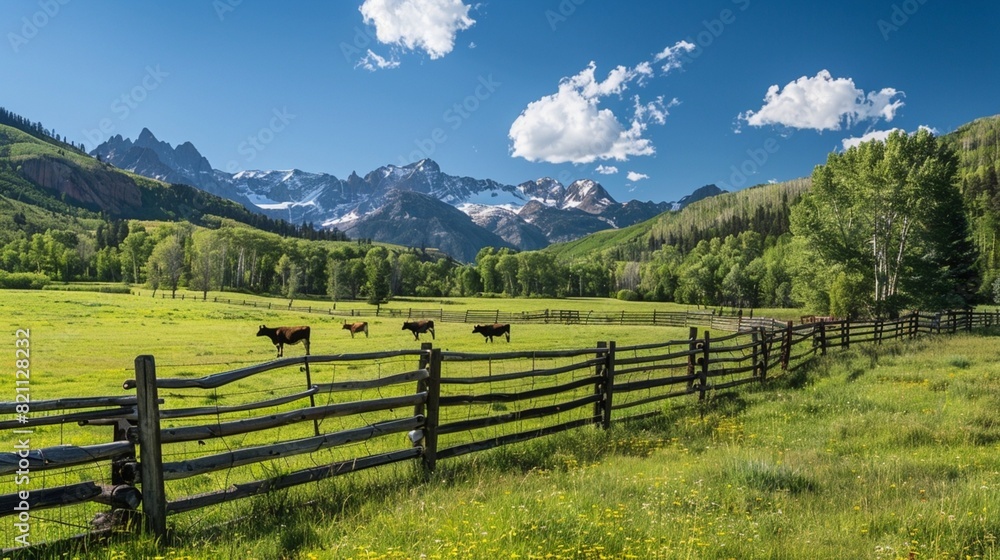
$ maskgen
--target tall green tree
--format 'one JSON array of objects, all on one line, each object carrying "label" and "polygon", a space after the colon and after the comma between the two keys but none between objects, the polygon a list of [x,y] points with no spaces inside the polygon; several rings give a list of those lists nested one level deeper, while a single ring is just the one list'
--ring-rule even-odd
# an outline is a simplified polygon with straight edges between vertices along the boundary
[{"label": "tall green tree", "polygon": [[[818,166],[812,175],[813,187],[792,210],[792,231],[805,239],[808,250],[829,267],[838,268],[850,279],[860,275],[868,289],[866,304],[870,313],[877,316],[894,315],[904,306],[933,301],[968,302],[959,283],[970,283],[969,270],[952,261],[957,247],[965,253],[959,259],[965,261],[972,246],[961,241],[969,237],[968,226],[956,184],[957,160],[953,152],[942,144],[928,131],[922,130],[912,136],[900,131],[894,132],[884,141],[872,141],[829,156],[826,165]],[[918,278],[935,278],[934,282],[911,282]]]},{"label": "tall green tree", "polygon": [[191,289],[203,291],[203,300],[206,300],[208,291],[215,289],[221,284],[221,268],[217,265],[221,255],[216,233],[212,231],[203,231],[195,234],[191,245],[192,253],[190,260],[191,273],[190,284]]},{"label": "tall green tree", "polygon": [[379,305],[388,301],[391,296],[391,280],[392,268],[387,250],[383,247],[374,247],[369,250],[364,259],[364,267],[366,276],[365,291],[368,304]]},{"label": "tall green tree", "polygon": [[181,279],[185,270],[185,253],[183,237],[171,234],[161,240],[152,251],[147,264],[151,287],[155,290],[159,286],[171,289],[171,297],[174,298]]}]

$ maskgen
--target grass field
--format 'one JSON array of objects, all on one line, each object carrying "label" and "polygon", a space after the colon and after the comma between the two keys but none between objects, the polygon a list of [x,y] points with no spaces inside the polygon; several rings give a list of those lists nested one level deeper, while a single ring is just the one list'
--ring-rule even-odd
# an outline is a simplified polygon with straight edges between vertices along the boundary
[{"label": "grass field", "polygon": [[[1000,350],[995,333],[933,338],[874,349],[835,351],[812,367],[759,386],[715,396],[702,407],[666,405],[663,417],[640,424],[616,425],[608,432],[584,429],[444,462],[429,480],[408,464],[377,469],[175,518],[176,540],[169,549],[155,550],[148,542],[120,541],[87,553],[61,549],[53,557],[128,558],[515,558],[1000,558]],[[313,324],[313,354],[411,348],[419,346],[395,321],[373,320],[371,338],[350,338],[338,319],[220,304],[92,293],[0,292],[0,314],[7,330],[32,329],[32,399],[120,393],[137,354],[153,353],[164,376],[200,375],[273,359],[271,343],[254,337],[258,323]],[[685,338],[685,330],[647,327],[575,327],[571,338],[563,328],[515,325],[512,341],[493,344],[495,350],[584,347],[603,339],[628,344]],[[554,309],[639,305],[610,300],[454,300],[439,305],[469,305],[471,309],[525,310],[530,303]],[[440,325],[435,346],[459,351],[485,351],[487,347],[467,324]],[[65,438],[68,428],[50,430],[44,437]],[[397,302],[423,309],[435,307],[431,302]],[[288,347],[285,353],[296,356],[302,347]]]}]

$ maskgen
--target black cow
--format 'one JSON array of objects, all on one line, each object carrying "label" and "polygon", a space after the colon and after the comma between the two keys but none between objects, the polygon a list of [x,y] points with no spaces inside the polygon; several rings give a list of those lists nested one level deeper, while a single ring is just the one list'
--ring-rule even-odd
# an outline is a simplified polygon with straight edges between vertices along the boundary
[{"label": "black cow", "polygon": [[431,333],[433,340],[435,336],[434,324],[433,320],[416,320],[418,321],[404,322],[401,330],[409,330],[413,333],[415,340],[419,340],[419,334],[429,332]]},{"label": "black cow", "polygon": [[267,336],[277,348],[277,357],[283,357],[283,344],[296,344],[300,342],[304,342],[305,352],[309,356],[310,340],[310,326],[305,326],[283,327],[271,328],[261,325],[256,336]]},{"label": "black cow", "polygon": [[484,341],[493,342],[493,337],[496,336],[498,337],[502,335],[506,337],[508,343],[510,340],[510,325],[496,323],[491,325],[476,325],[472,332],[482,334],[484,337]]},{"label": "black cow", "polygon": [[344,322],[343,329],[351,331],[352,339],[356,333],[360,332],[364,332],[366,339],[369,335],[368,324],[367,322],[362,322],[350,323]]}]

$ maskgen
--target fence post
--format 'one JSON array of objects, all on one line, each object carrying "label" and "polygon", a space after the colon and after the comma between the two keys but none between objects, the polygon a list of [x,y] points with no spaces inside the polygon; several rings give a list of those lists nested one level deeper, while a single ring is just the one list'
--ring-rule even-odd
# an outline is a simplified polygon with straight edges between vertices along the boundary
[{"label": "fence post", "polygon": [[843,333],[842,340],[842,344],[843,348],[848,349],[850,348],[850,330],[851,324],[850,315],[843,321],[842,332]]},{"label": "fence post", "polygon": [[697,332],[697,327],[689,327],[689,348],[687,373],[688,377],[688,390],[690,391],[693,387],[696,359],[693,353],[698,349]]},{"label": "fence post", "polygon": [[[312,388],[310,368],[309,367],[309,359],[308,355],[303,358],[304,365],[302,369],[305,373],[306,383],[306,389],[309,390]],[[320,435],[319,424],[319,419],[313,419],[314,429],[314,433],[317,437]],[[310,407],[315,407],[315,395],[311,393],[309,396],[310,403]]]},{"label": "fence post", "polygon": [[166,541],[166,500],[164,483],[157,387],[154,356],[142,355],[135,358],[135,368],[138,411],[142,503],[146,529],[151,532],[159,540]]},{"label": "fence post", "polygon": [[819,337],[820,355],[826,356],[827,350],[826,329],[825,328],[826,322],[822,320],[819,324]]},{"label": "fence post", "polygon": [[615,363],[616,341],[610,341],[607,346],[606,361],[603,371],[602,428],[606,430],[610,429],[612,417],[612,406],[614,381]]},{"label": "fence post", "polygon": [[786,326],[786,328],[782,338],[782,349],[781,364],[782,370],[787,370],[789,365],[791,349],[792,331],[793,322],[789,321]]},{"label": "fence post", "polygon": [[[430,353],[432,349],[432,342],[421,342],[421,354],[419,360],[418,369],[429,369],[430,357]],[[427,392],[428,386],[426,379],[417,381],[417,393]],[[425,414],[425,404],[416,404],[414,411],[414,416],[420,416]],[[419,445],[423,438],[422,438],[413,444],[415,445]]]},{"label": "fence post", "polygon": [[754,329],[750,332],[752,344],[752,355],[753,373],[753,377],[760,377],[760,372],[759,358],[760,352],[758,346],[760,343],[758,330]]},{"label": "fence post", "polygon": [[770,356],[770,348],[768,338],[768,334],[765,327],[759,327],[761,344],[762,360],[760,367],[760,371],[759,375],[762,382],[766,379]]},{"label": "fence post", "polygon": [[704,333],[704,338],[702,348],[701,366],[700,379],[699,401],[703,401],[705,398],[707,387],[707,380],[709,367],[710,337],[710,331],[706,330]]},{"label": "fence post", "polygon": [[436,465],[437,443],[437,431],[439,420],[440,404],[440,388],[442,357],[441,348],[433,348],[430,355],[429,372],[430,376],[427,380],[427,390],[428,394],[425,418],[424,446],[423,461],[424,467],[427,472],[432,472]]},{"label": "fence post", "polygon": [[[595,394],[600,398],[594,403],[593,412],[594,424],[603,424],[604,406],[604,384],[606,380],[606,376],[605,371],[608,365],[607,360],[607,353],[605,353],[605,362],[598,364],[595,368],[595,374],[598,379],[595,384]],[[595,347],[600,350],[609,348],[607,341],[598,341]]]}]

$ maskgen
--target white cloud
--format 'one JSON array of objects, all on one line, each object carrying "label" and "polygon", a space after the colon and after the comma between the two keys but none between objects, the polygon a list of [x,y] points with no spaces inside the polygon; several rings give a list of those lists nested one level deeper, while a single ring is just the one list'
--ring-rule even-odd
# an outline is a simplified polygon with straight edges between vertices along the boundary
[{"label": "white cloud", "polygon": [[611,166],[599,165],[595,171],[599,174],[606,175],[610,175],[617,174],[620,170],[615,166]]},{"label": "white cloud", "polygon": [[903,103],[900,99],[904,94],[890,87],[867,93],[856,87],[851,78],[833,78],[828,70],[822,70],[814,77],[802,77],[788,84],[781,90],[776,84],[770,87],[765,97],[765,105],[758,111],[748,111],[740,115],[738,119],[752,126],[781,125],[797,129],[840,130],[843,125],[849,127],[860,121],[885,119],[889,123]]},{"label": "white cloud", "polygon": [[848,151],[848,149],[869,141],[876,140],[884,142],[890,134],[896,131],[900,131],[903,129],[893,128],[895,129],[871,131],[859,137],[846,138],[842,140],[843,149]]},{"label": "white cloud", "polygon": [[936,136],[940,135],[940,134],[939,130],[933,127],[926,125],[919,125],[918,130],[925,130],[932,134],[932,135]]},{"label": "white cloud", "polygon": [[364,57],[359,60],[355,67],[356,68],[360,66],[370,71],[374,71],[378,69],[390,69],[399,67],[400,63],[397,59],[388,60],[380,56],[369,49]]},{"label": "white cloud", "polygon": [[384,44],[397,45],[410,50],[423,50],[433,59],[441,58],[453,50],[457,32],[471,27],[475,22],[468,14],[471,6],[466,5],[460,0],[366,0],[359,8],[366,24],[374,25],[378,41]]},{"label": "white cloud", "polygon": [[628,156],[653,154],[654,150],[650,140],[641,137],[644,126],[636,120],[627,130],[609,109],[599,109],[597,99],[587,99],[578,90],[561,86],[559,92],[529,104],[511,126],[509,136],[513,142],[512,156],[525,158],[530,161],[543,161],[551,163],[590,163],[599,159],[627,160]]},{"label": "white cloud", "polygon": [[666,48],[654,57],[654,62],[664,62],[661,68],[664,72],[669,72],[675,69],[679,69],[682,65],[682,58],[683,54],[695,50],[696,45],[682,40],[674,45]]},{"label": "white cloud", "polygon": [[[596,77],[596,65],[593,61],[577,75],[561,79],[557,92],[530,103],[510,126],[509,137],[512,141],[511,155],[535,162],[542,161],[550,163],[589,163],[599,160],[627,161],[630,156],[652,155],[656,151],[650,140],[643,136],[649,124],[664,124],[670,107],[680,103],[675,99],[667,102],[662,95],[649,102],[642,102],[637,95],[633,97],[633,115],[626,126],[610,109],[600,107],[602,98],[622,95],[632,85],[642,86],[656,74],[651,61],[644,61],[631,68],[620,65],[611,70],[602,81]],[[656,62],[666,60],[680,64],[675,54],[695,47],[682,41],[656,55]]]},{"label": "white cloud", "polygon": [[642,180],[649,179],[649,176],[645,174],[639,173],[630,170],[627,174],[628,181],[635,182]]}]

